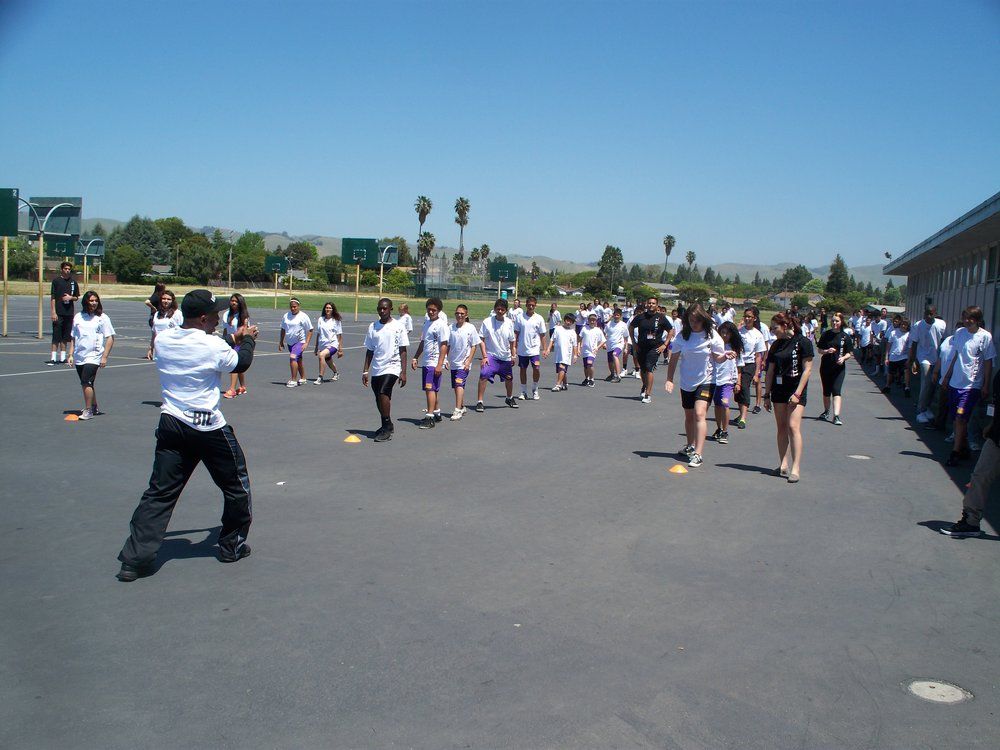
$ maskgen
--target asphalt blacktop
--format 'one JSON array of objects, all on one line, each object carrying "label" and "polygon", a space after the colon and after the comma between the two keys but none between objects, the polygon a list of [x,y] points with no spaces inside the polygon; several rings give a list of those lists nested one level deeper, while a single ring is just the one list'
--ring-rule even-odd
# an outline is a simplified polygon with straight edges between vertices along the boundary
[{"label": "asphalt blacktop", "polygon": [[[0,519],[0,748],[996,748],[1000,737],[998,521],[994,502],[981,539],[952,540],[936,530],[958,519],[970,465],[946,471],[943,435],[915,429],[901,394],[886,399],[855,364],[847,377],[843,428],[807,418],[801,483],[776,479],[773,417],[759,414],[725,446],[708,444],[703,468],[672,474],[683,439],[680,397],[663,394],[661,369],[652,405],[638,403],[638,381],[578,387],[506,409],[501,385],[489,388],[486,412],[418,431],[423,399],[417,378],[393,397],[396,438],[381,445],[369,439],[378,422],[371,393],[360,383],[366,323],[347,315],[340,382],[286,389],[287,357],[276,350],[278,310],[251,311],[263,330],[246,395],[222,406],[247,454],[253,493],[252,558],[223,566],[213,556],[222,496],[200,468],[179,502],[154,576],[124,585],[114,578],[129,519],[149,476],[159,399],[155,366],[141,359],[149,338],[141,303],[109,301],[105,306],[119,333],[111,363],[96,380],[103,416],[85,423],[63,421],[82,407],[78,381],[70,368],[47,368],[48,342],[33,339],[35,300],[12,297],[10,335],[0,341],[2,515]],[[972,695],[956,704],[927,702],[906,689],[920,678],[952,683]],[[810,388],[809,417],[821,412],[818,374]],[[551,387],[555,368],[546,361],[541,384]],[[447,415],[452,392],[441,390]]]}]

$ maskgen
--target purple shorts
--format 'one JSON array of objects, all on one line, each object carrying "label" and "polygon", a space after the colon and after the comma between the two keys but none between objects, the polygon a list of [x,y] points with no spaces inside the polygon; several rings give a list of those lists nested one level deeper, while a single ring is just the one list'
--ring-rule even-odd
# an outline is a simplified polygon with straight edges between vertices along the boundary
[{"label": "purple shorts", "polygon": [[301,361],[304,347],[304,341],[289,345],[289,359],[292,361]]},{"label": "purple shorts", "polygon": [[495,377],[499,376],[504,381],[513,380],[512,365],[511,361],[503,360],[495,360],[492,355],[488,355],[486,363],[481,368],[480,375],[480,379],[486,379],[493,383]]},{"label": "purple shorts", "polygon": [[576,332],[579,337],[580,333],[583,327],[584,326],[580,324],[576,324],[575,327]]},{"label": "purple shorts", "polygon": [[468,377],[469,371],[464,369],[451,369],[451,382],[452,388],[465,387]]},{"label": "purple shorts", "polygon": [[595,359],[594,357],[583,357],[583,363],[585,367],[593,367]]},{"label": "purple shorts", "polygon": [[566,363],[556,363],[555,367],[557,373],[566,373],[570,365]]},{"label": "purple shorts", "polygon": [[331,344],[319,349],[319,353],[328,352],[325,356],[327,358],[335,356],[338,350],[335,345]]},{"label": "purple shorts", "polygon": [[734,390],[734,384],[717,384],[714,393],[714,405],[720,407],[727,408],[733,400]]},{"label": "purple shorts", "polygon": [[607,352],[607,359],[609,364],[613,364],[616,358],[620,357],[622,353],[621,349],[617,347]]},{"label": "purple shorts", "polygon": [[981,396],[981,390],[976,388],[964,389],[956,389],[949,386],[948,391],[948,398],[949,412],[953,419],[959,419],[963,421],[968,421],[973,411]]},{"label": "purple shorts", "polygon": [[540,367],[540,355],[518,355],[518,367],[524,369],[530,365],[534,367]]},{"label": "purple shorts", "polygon": [[438,392],[440,387],[441,374],[435,374],[435,367],[428,367],[426,366],[422,368],[423,390],[428,391]]}]

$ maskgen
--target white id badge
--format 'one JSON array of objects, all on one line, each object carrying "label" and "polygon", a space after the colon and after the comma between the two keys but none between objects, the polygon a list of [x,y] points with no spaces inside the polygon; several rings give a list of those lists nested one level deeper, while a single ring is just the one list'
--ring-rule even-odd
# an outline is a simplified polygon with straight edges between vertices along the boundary
[{"label": "white id badge", "polygon": [[775,379],[775,384],[777,385],[781,385],[783,381],[782,376],[778,375]]},{"label": "white id badge", "polygon": [[646,335],[646,339],[649,340],[653,340],[655,339],[655,335],[653,333],[649,333]]},{"label": "white id badge", "polygon": [[994,417],[995,409],[994,405],[988,405],[986,408],[986,415],[990,417]]}]

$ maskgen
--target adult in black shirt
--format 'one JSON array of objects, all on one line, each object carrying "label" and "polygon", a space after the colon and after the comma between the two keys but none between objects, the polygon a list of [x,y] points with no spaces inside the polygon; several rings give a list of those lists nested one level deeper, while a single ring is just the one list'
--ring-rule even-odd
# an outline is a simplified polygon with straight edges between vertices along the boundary
[{"label": "adult in black shirt", "polygon": [[72,327],[75,310],[74,302],[80,297],[80,286],[72,277],[72,264],[65,261],[60,265],[60,275],[52,280],[50,291],[50,308],[52,325],[51,356],[48,365],[53,367],[57,362],[72,365]]},{"label": "adult in black shirt", "polygon": [[643,386],[640,396],[643,403],[650,404],[653,387],[653,372],[656,368],[659,357],[667,348],[674,329],[667,317],[658,311],[658,297],[651,297],[646,300],[645,310],[633,317],[628,326],[630,340],[634,342],[636,359],[639,365]]},{"label": "adult in black shirt", "polygon": [[151,329],[155,315],[160,310],[161,296],[166,289],[165,283],[157,282],[154,287],[154,291],[148,299],[143,303],[149,308],[149,318],[148,322]]},{"label": "adult in black shirt", "polygon": [[820,370],[823,392],[824,412],[819,416],[823,421],[829,417],[832,397],[833,419],[834,425],[843,425],[840,417],[842,402],[842,389],[846,371],[845,363],[852,355],[854,345],[852,337],[844,333],[845,323],[843,313],[837,312],[830,317],[831,328],[825,331],[818,341],[817,348],[821,355]]},{"label": "adult in black shirt", "polygon": [[813,346],[802,334],[798,319],[785,313],[777,313],[772,320],[771,331],[775,338],[769,350],[764,399],[765,409],[774,411],[777,430],[777,444],[779,456],[778,476],[787,476],[789,483],[798,482],[803,443],[801,432],[801,421],[807,398],[807,387],[814,355]]},{"label": "adult in black shirt", "polygon": [[950,527],[940,529],[941,533],[958,538],[981,536],[980,521],[985,507],[990,495],[991,487],[1000,477],[1000,421],[997,416],[1000,412],[1000,369],[997,369],[992,382],[992,402],[987,408],[987,414],[992,420],[990,427],[983,434],[983,445],[963,500],[963,509],[961,519]]}]

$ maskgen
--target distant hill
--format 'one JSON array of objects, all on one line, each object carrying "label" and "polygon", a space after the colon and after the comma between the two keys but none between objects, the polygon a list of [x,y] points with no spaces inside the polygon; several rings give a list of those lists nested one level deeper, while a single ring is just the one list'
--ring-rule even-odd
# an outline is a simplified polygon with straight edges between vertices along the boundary
[{"label": "distant hill", "polygon": [[[340,255],[342,238],[322,235],[290,235],[286,232],[263,232],[265,246],[268,252],[275,252],[279,246],[283,248],[296,241],[307,241],[317,246],[320,257]],[[799,263],[789,261],[773,264],[735,263],[710,264],[713,270],[724,277],[734,278],[738,274],[742,282],[751,282],[757,272],[764,278],[771,279],[781,276],[785,271]],[[596,270],[598,264],[596,260],[589,263],[559,259],[541,255],[531,256],[507,254],[508,261],[530,268],[533,261],[545,272],[555,270],[568,273],[578,273]],[[870,283],[876,287],[884,287],[890,277],[884,275],[880,264],[850,267],[849,271],[859,283]],[[82,221],[82,230],[86,235],[99,222],[109,232],[126,222],[107,218],[89,218]],[[808,269],[816,276],[825,280],[829,273],[829,264]],[[438,246],[434,251],[435,257],[443,252],[449,257],[458,251],[456,247]],[[213,226],[205,226],[194,230],[211,237],[217,228]],[[220,228],[224,235],[234,238],[240,235],[240,231]],[[669,262],[668,270],[675,273],[678,264]],[[698,262],[702,272],[707,266],[702,262]],[[901,278],[895,277],[894,283],[901,283]],[[633,264],[626,259],[628,267]]]}]

